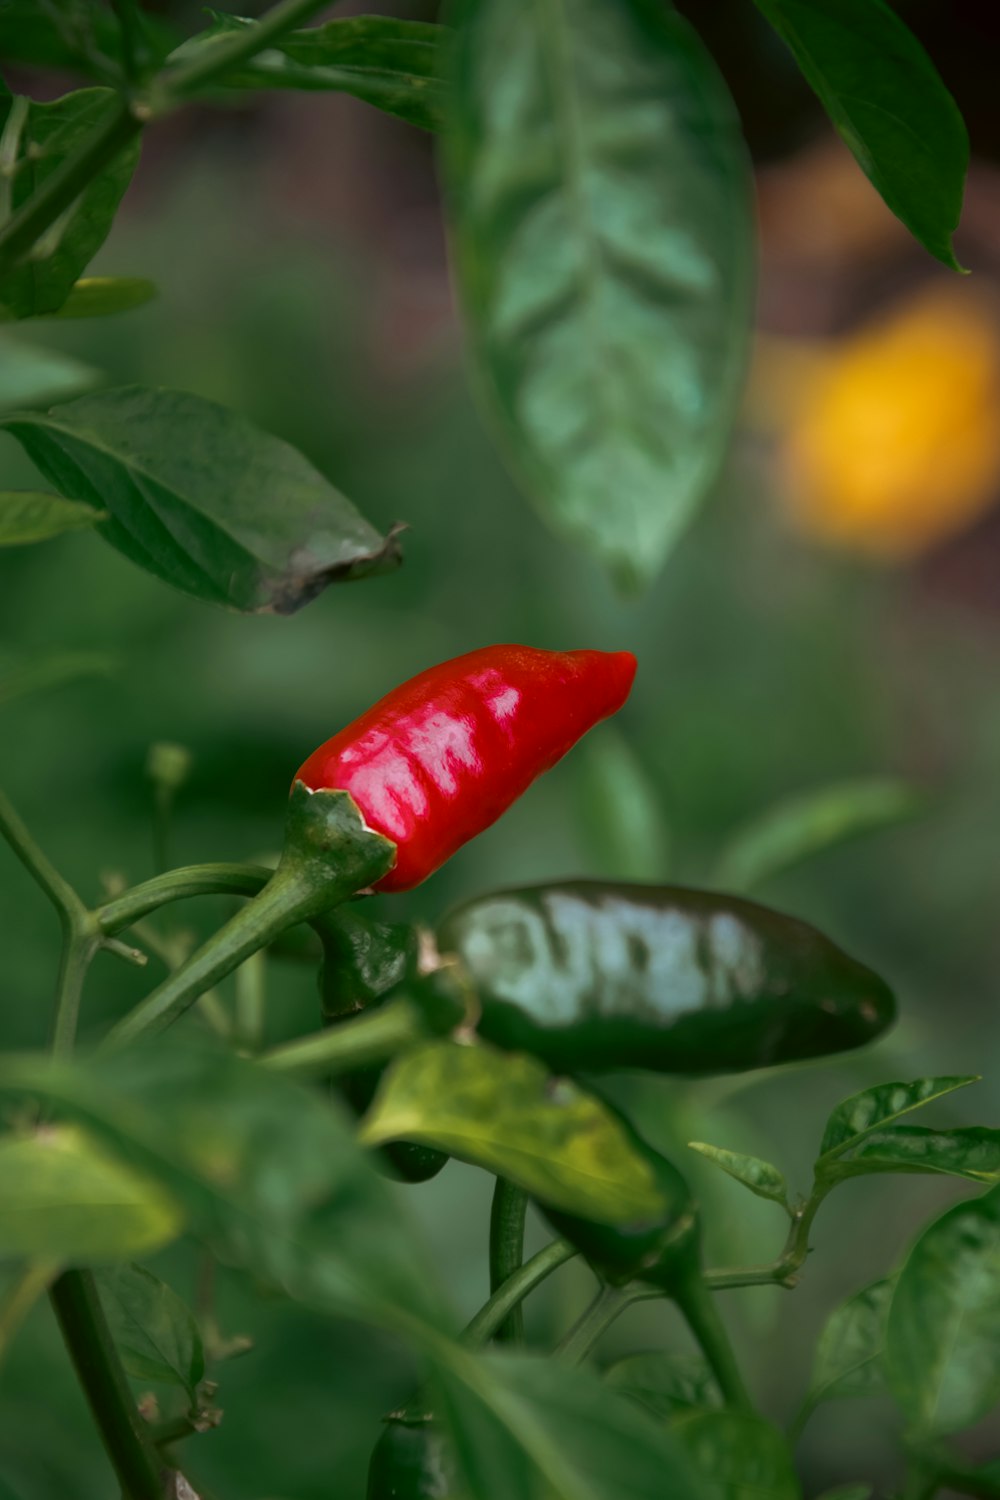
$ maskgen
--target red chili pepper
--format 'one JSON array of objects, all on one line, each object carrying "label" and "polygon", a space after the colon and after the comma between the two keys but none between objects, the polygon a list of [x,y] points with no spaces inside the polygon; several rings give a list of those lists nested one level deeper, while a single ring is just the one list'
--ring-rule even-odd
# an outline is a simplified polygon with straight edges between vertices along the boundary
[{"label": "red chili pepper", "polygon": [[630,652],[609,653],[591,650],[555,652],[515,645],[496,645],[472,652],[435,666],[396,688],[312,754],[296,775],[309,789],[346,789],[360,809],[368,826],[397,843],[397,862],[376,888],[383,891],[402,891],[419,884],[464,844],[495,822],[541,773],[551,767],[596,723],[616,712],[627,699],[635,675],[636,659]]}]

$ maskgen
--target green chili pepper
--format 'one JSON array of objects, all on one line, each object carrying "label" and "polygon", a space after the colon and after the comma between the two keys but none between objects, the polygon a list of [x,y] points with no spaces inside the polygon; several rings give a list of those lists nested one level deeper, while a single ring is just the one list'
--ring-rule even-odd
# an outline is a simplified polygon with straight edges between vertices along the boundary
[{"label": "green chili pepper", "polygon": [[369,1467],[366,1500],[464,1500],[465,1492],[455,1479],[448,1449],[440,1428],[429,1416],[414,1422],[395,1415],[387,1419],[382,1433],[372,1452]]},{"label": "green chili pepper", "polygon": [[884,981],[805,922],[739,898],[677,887],[577,881],[492,894],[462,906],[443,919],[438,932],[440,949],[458,954],[466,965],[482,1005],[479,1034],[498,1045],[535,1054],[560,1072],[636,1067],[683,1075],[745,1070],[845,1050],[868,1042],[888,1028],[895,1016],[895,999]]},{"label": "green chili pepper", "polygon": [[[417,974],[418,930],[406,924],[386,924],[367,919],[347,907],[335,909],[315,924],[323,943],[323,960],[319,982],[324,1023],[337,1024],[377,1002],[409,976]],[[425,1182],[438,1174],[448,1160],[447,1154],[429,1146],[404,1141],[392,1142],[381,1148],[379,1156],[393,1168],[392,1175],[411,1183]],[[383,1069],[373,1067],[339,1079],[336,1085],[359,1116],[367,1110],[377,1089]]]}]

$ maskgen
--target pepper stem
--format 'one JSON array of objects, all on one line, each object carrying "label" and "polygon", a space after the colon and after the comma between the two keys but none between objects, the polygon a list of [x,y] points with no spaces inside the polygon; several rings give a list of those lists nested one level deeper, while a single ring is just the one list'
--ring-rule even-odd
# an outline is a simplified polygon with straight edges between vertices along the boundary
[{"label": "pepper stem", "polygon": [[[489,1238],[490,1293],[494,1294],[522,1265],[527,1196],[523,1190],[498,1175],[492,1201]],[[523,1308],[518,1304],[498,1327],[494,1336],[497,1342],[521,1345],[524,1339]]]},{"label": "pepper stem", "polygon": [[700,1272],[693,1272],[669,1292],[703,1352],[728,1406],[751,1410],[752,1403],[738,1366],[728,1334]]}]

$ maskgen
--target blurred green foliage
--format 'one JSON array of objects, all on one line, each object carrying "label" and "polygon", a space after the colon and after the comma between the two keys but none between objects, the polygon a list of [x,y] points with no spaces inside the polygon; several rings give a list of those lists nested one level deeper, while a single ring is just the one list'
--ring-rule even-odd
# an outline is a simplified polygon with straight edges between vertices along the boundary
[{"label": "blurred green foliage", "polygon": [[[765,885],[760,897],[816,922],[894,982],[904,1022],[874,1053],[774,1075],[690,1083],[620,1076],[612,1090],[647,1137],[674,1152],[705,1198],[710,1260],[769,1259],[783,1235],[779,1209],[750,1197],[683,1146],[692,1137],[775,1160],[799,1188],[828,1107],[854,1089],[889,1078],[982,1069],[987,1081],[939,1113],[942,1124],[985,1119],[1000,1098],[994,974],[998,945],[993,878],[999,805],[1000,704],[995,695],[999,622],[934,598],[913,574],[872,573],[806,547],[780,530],[751,454],[736,453],[714,503],[686,538],[654,591],[640,603],[619,600],[595,565],[551,537],[505,476],[473,411],[454,336],[442,325],[422,340],[404,320],[413,303],[385,304],[411,253],[427,176],[420,150],[381,122],[372,137],[418,208],[365,233],[347,222],[323,230],[285,211],[295,192],[261,173],[252,132],[217,127],[209,149],[154,155],[95,270],[152,277],[159,300],[107,323],[37,324],[18,333],[102,370],[111,381],[174,385],[229,404],[301,448],[381,528],[405,520],[405,566],[394,575],[330,590],[294,618],[235,617],[169,591],[85,534],[0,553],[0,677],[54,651],[111,655],[118,669],[1,703],[0,776],[46,850],[87,895],[97,895],[102,871],[151,874],[153,839],[147,748],[162,739],[189,746],[194,768],[177,801],[171,851],[177,861],[260,857],[278,846],[289,778],[306,753],[394,684],[432,662],[492,641],[634,649],[641,665],[633,697],[615,725],[660,810],[670,878],[705,882],[726,836],[780,798],[850,777],[884,773],[924,784],[932,795],[922,818],[828,854]],[[413,1371],[388,1340],[263,1296],[246,1279],[222,1275],[218,1292],[223,1334],[249,1333],[255,1349],[219,1369],[222,1427],[195,1440],[192,1472],[218,1493],[282,1500],[359,1495],[379,1415],[408,1395]],[[820,1215],[802,1288],[740,1292],[724,1304],[767,1414],[784,1419],[807,1375],[810,1341],[835,1301],[884,1273],[922,1221],[956,1195],[955,1184],[912,1177],[845,1186],[840,1212]],[[619,855],[611,810],[590,805],[614,789],[583,756],[569,759],[420,890],[378,902],[386,917],[433,916],[458,898],[502,884],[608,873]],[[0,1497],[33,1500],[107,1494],[108,1472],[46,1307],[36,1308],[0,1374]],[[44,1042],[57,957],[55,918],[9,855],[0,849],[0,902],[6,966],[1,1045],[23,1047]],[[463,1313],[484,1298],[487,1179],[453,1163],[431,1184],[405,1193]],[[880,1405],[824,1409],[801,1447],[808,1491],[858,1477],[840,1467],[844,1423],[871,1479],[888,1472],[892,1419]],[[270,962],[269,1040],[313,1028],[319,1014],[313,974],[277,958]],[[139,1000],[149,978],[103,954],[90,976],[83,1033]],[[564,1326],[588,1294],[587,1273],[570,1267],[529,1307],[529,1331]],[[642,1305],[623,1318],[606,1353],[678,1337],[671,1311]],[[153,1261],[182,1294],[194,1296],[198,1256],[187,1247]],[[1,441],[2,484],[29,487],[38,481],[10,439]],[[324,131],[351,118],[335,103],[313,122],[314,177]],[[170,916],[197,928],[225,905]],[[279,132],[299,118],[286,108],[274,116]]]}]

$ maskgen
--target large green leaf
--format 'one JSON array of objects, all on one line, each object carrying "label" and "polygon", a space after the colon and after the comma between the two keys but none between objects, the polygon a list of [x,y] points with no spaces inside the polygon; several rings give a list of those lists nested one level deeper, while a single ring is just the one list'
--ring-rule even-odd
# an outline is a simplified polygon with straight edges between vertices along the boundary
[{"label": "large green leaf", "polygon": [[[75,283],[106,238],[120,202],[139,160],[138,136],[91,179],[60,226],[51,248],[39,254],[46,241],[40,242],[30,258],[0,279],[0,308],[18,319],[57,311],[67,299]],[[20,131],[11,199],[15,209],[21,207],[47,178],[51,176],[116,105],[116,94],[110,89],[95,88],[76,91],[49,103],[29,102]],[[21,101],[0,94],[0,130]]]},{"label": "large green leaf", "polygon": [[400,1139],[421,1141],[507,1178],[551,1206],[594,1221],[611,1223],[658,1213],[663,1208],[650,1166],[633,1148],[622,1125],[600,1101],[567,1079],[553,1079],[545,1066],[527,1055],[504,1053],[487,1046],[431,1042],[405,1054],[386,1073],[360,1134],[369,1145]]},{"label": "large green leaf", "polygon": [[1000,1399],[1000,1187],[983,1196],[955,1206],[927,1228],[911,1250],[900,1273],[889,1311],[885,1358],[888,1383],[915,1436],[930,1438],[956,1433],[980,1420]]},{"label": "large green leaf", "polygon": [[729,1409],[694,1413],[678,1417],[671,1426],[671,1432],[703,1477],[717,1500],[800,1500],[801,1492],[787,1441],[775,1428],[754,1414]]},{"label": "large green leaf", "polygon": [[[357,16],[333,20],[321,26],[286,33],[271,46],[212,82],[212,87],[345,92],[424,129],[433,130],[441,125],[443,88],[439,58],[442,28],[436,25],[384,16]],[[190,56],[194,49],[209,46],[236,30],[253,28],[257,22],[213,12],[214,25],[179,49],[175,57]]]},{"label": "large green leaf", "polygon": [[893,1288],[892,1280],[883,1279],[855,1294],[833,1312],[821,1332],[815,1355],[806,1404],[809,1409],[824,1400],[867,1395],[883,1388],[885,1383],[883,1363],[887,1316]]},{"label": "large green leaf", "polygon": [[885,0],[755,0],[759,8],[790,47],[807,82],[817,94],[838,131],[886,203],[925,247],[948,266],[958,268],[950,241],[960,216],[970,146],[960,111],[921,45]]},{"label": "large green leaf", "polygon": [[393,537],[382,537],[339,492],[295,449],[226,408],[192,394],[132,386],[101,392],[36,415],[16,414],[0,419],[0,425],[13,433],[45,476],[62,494],[111,513],[98,527],[103,536],[130,559],[172,585],[199,598],[248,612],[292,613],[330,584],[394,567],[400,558]]},{"label": "large green leaf", "polygon": [[179,1386],[185,1390],[193,1406],[197,1403],[197,1387],[205,1372],[205,1357],[201,1336],[192,1312],[170,1287],[143,1267],[133,1264],[125,1264],[100,1270],[95,1277],[112,1336],[127,1372],[135,1379]]},{"label": "large green leaf", "polygon": [[103,653],[89,652],[59,652],[27,662],[0,675],[0,708],[17,699],[87,677],[109,675],[116,666],[115,659]]},{"label": "large green leaf", "polygon": [[78,394],[101,381],[100,371],[60,352],[12,338],[5,330],[0,338],[0,410],[37,408]]},{"label": "large green leaf", "polygon": [[458,31],[452,62],[443,158],[457,286],[481,386],[518,477],[551,525],[590,548],[627,586],[649,582],[700,501],[720,465],[736,410],[750,323],[754,258],[748,163],[734,107],[713,63],[688,23],[658,0],[457,0],[450,11]]},{"label": "large green leaf", "polygon": [[77,1264],[113,1260],[157,1249],[175,1238],[184,1224],[179,1203],[155,1179],[120,1160],[75,1126],[48,1127],[28,1136],[8,1136],[0,1140],[0,1259],[22,1258]]},{"label": "large green leaf", "polygon": [[[8,63],[19,63],[74,70],[107,82],[118,76],[121,60],[121,28],[111,9],[89,0],[0,0],[0,56]],[[142,9],[142,40],[151,61],[165,57],[177,39],[166,22]]]},{"label": "large green leaf", "polygon": [[887,778],[866,778],[830,786],[783,801],[740,830],[733,838],[720,859],[713,883],[727,890],[744,891],[809,858],[848,839],[908,819],[920,811],[924,801],[918,792],[907,784]]},{"label": "large green leaf", "polygon": [[608,1385],[634,1402],[661,1421],[674,1417],[680,1412],[719,1405],[720,1398],[714,1376],[703,1357],[673,1354],[662,1351],[643,1351],[624,1356],[606,1369],[603,1377]]},{"label": "large green leaf", "polygon": [[0,491],[0,546],[19,545],[45,540],[67,531],[83,529],[94,525],[102,515],[90,506],[41,492],[23,491]]},{"label": "large green leaf", "polygon": [[152,1177],[183,1209],[190,1228],[230,1263],[241,1265],[303,1303],[409,1332],[425,1327],[446,1328],[450,1321],[419,1247],[401,1219],[398,1204],[355,1141],[350,1127],[321,1096],[231,1054],[176,1044],[160,1036],[154,1045],[89,1060],[59,1063],[27,1053],[0,1056],[0,1093],[29,1093],[79,1121],[145,1177]]},{"label": "large green leaf", "polygon": [[853,1149],[863,1137],[883,1128],[903,1116],[948,1094],[978,1081],[977,1075],[922,1078],[911,1082],[892,1082],[867,1089],[841,1102],[830,1115],[822,1138],[818,1169],[822,1169],[825,1158],[841,1154],[849,1148]]},{"label": "large green leaf", "polygon": [[986,1127],[969,1127],[940,1131],[925,1127],[895,1125],[861,1136],[855,1146],[848,1145],[820,1166],[818,1173],[821,1179],[836,1181],[841,1178],[885,1172],[947,1174],[990,1185],[1000,1181],[1000,1130]]}]

